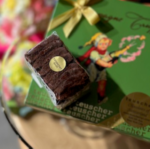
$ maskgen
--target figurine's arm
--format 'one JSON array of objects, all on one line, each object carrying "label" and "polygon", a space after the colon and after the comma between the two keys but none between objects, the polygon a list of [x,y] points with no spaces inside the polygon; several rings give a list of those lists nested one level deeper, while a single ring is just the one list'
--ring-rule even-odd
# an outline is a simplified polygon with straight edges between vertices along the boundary
[{"label": "figurine's arm", "polygon": [[113,66],[112,62],[106,62],[100,59],[99,58],[96,62],[96,64],[102,67],[109,68]]},{"label": "figurine's arm", "polygon": [[106,62],[101,59],[98,52],[96,51],[92,51],[90,57],[91,60],[98,65],[102,67],[106,67],[104,68],[110,67],[108,68],[112,67],[113,63],[112,65],[112,62]]},{"label": "figurine's arm", "polygon": [[91,52],[95,49],[95,47],[91,47],[86,53],[78,58],[78,59],[81,63],[83,61],[90,56]]}]

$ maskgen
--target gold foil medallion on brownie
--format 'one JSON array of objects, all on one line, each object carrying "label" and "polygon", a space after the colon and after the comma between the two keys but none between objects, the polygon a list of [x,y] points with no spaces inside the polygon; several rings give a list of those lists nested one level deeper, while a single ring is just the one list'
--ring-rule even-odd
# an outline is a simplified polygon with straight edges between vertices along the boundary
[{"label": "gold foil medallion on brownie", "polygon": [[66,62],[64,58],[60,56],[56,56],[54,57],[50,60],[49,65],[52,70],[56,72],[62,71],[66,66]]},{"label": "gold foil medallion on brownie", "polygon": [[144,126],[150,125],[150,97],[144,93],[136,92],[128,95],[123,98],[120,105],[120,113],[125,122],[132,126],[139,128],[146,127]]}]

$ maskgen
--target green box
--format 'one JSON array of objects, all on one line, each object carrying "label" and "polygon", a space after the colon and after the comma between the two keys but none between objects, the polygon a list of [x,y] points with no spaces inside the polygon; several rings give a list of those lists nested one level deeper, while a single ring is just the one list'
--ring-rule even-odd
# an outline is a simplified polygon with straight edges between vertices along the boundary
[{"label": "green box", "polygon": [[[149,41],[150,37],[150,8],[142,5],[129,2],[124,2],[117,0],[104,0],[91,6],[101,17],[101,21],[95,25],[91,26],[84,17],[83,17],[79,23],[74,29],[70,36],[66,38],[62,29],[66,22],[57,27],[51,31],[47,32],[47,36],[51,35],[53,31],[56,31],[59,36],[64,42],[70,51],[76,58],[80,59],[93,45],[80,48],[79,47],[84,45],[87,42],[97,33],[102,33],[108,36],[107,38],[112,40],[112,44],[108,47],[107,51],[110,53],[122,49],[131,44],[134,45],[126,52],[122,53],[118,59],[118,62],[111,67],[106,69],[107,86],[106,87],[106,96],[109,99],[105,102],[98,102],[99,96],[97,96],[103,92],[97,94],[98,83],[93,81],[89,93],[70,106],[63,110],[60,110],[54,107],[45,89],[38,86],[34,80],[32,82],[25,103],[26,104],[35,108],[70,118],[76,118],[86,122],[94,123],[96,125],[107,127],[119,132],[133,136],[142,139],[150,141],[150,117],[149,113],[150,107],[149,108],[150,94],[150,71],[149,67],[150,43]],[[61,0],[60,0],[56,7],[52,17],[52,19],[61,14],[73,8],[73,6],[66,4]],[[120,108],[120,104],[123,98],[125,104],[129,105],[129,109]],[[148,114],[142,117],[139,116],[141,107],[144,113],[146,108]],[[86,68],[88,68],[84,64],[85,60],[81,64]],[[132,92],[135,96],[129,96]],[[124,110],[128,110],[127,116]],[[133,127],[137,123],[138,126]],[[101,87],[105,87],[105,85]]]}]

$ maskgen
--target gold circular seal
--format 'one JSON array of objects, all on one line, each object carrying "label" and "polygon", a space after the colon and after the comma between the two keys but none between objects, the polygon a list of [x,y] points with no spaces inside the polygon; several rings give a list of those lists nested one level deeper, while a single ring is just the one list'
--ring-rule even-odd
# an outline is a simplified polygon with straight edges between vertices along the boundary
[{"label": "gold circular seal", "polygon": [[120,113],[125,122],[132,126],[139,128],[145,127],[146,126],[150,124],[150,97],[144,93],[136,92],[128,95],[123,98],[120,104]]},{"label": "gold circular seal", "polygon": [[64,58],[60,56],[56,56],[54,57],[50,60],[49,65],[52,70],[56,72],[62,71],[66,66],[66,62]]}]

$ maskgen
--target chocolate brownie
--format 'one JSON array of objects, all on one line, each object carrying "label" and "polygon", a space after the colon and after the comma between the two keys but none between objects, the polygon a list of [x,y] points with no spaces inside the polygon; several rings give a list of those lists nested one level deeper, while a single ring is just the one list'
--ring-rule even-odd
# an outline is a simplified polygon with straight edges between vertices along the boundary
[{"label": "chocolate brownie", "polygon": [[[27,61],[34,69],[40,76],[45,83],[54,93],[58,101],[59,100],[65,100],[70,97],[74,95],[81,90],[87,85],[88,85],[90,81],[88,76],[84,69],[78,64],[74,58],[70,53],[64,44],[57,35],[52,35],[44,40],[39,44],[35,47],[30,50],[25,54],[25,58]],[[66,66],[62,71],[56,72],[51,69],[49,65],[50,60],[56,56],[60,56],[65,59],[66,63]]]}]

